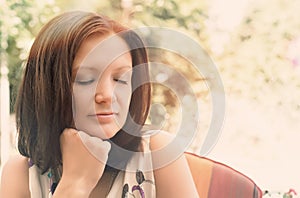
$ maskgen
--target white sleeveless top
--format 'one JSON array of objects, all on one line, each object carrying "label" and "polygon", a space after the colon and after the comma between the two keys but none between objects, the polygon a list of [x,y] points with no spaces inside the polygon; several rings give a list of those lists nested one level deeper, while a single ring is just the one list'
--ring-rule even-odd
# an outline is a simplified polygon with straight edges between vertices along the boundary
[{"label": "white sleeveless top", "polygon": [[[152,169],[152,163],[151,154],[149,146],[149,138],[143,138],[142,143],[144,150],[144,152],[136,155],[134,154],[128,163],[126,167],[126,171],[120,171],[116,177],[111,189],[106,198],[129,198],[133,197],[138,198],[155,198],[156,194],[155,188],[154,177]],[[52,198],[51,188],[52,182],[48,172],[42,175],[40,170],[37,166],[33,165],[29,169],[29,187],[31,195],[31,198]],[[137,172],[143,175],[145,180],[139,184],[136,176]],[[128,193],[123,193],[123,189],[129,189],[125,191]]]}]

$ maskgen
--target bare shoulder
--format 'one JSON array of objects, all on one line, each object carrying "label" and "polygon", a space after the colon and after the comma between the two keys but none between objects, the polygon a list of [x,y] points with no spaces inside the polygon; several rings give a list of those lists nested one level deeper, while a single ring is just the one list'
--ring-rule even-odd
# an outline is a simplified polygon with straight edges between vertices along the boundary
[{"label": "bare shoulder", "polygon": [[0,197],[8,197],[12,198],[17,197],[30,197],[29,184],[29,177],[28,162],[28,158],[24,157],[20,155],[16,155],[8,160],[2,169],[1,180]]},{"label": "bare shoulder", "polygon": [[[160,163],[162,159],[165,159],[172,151],[167,152],[158,154],[158,155],[152,153],[152,159],[153,167],[157,167],[153,170],[154,174],[156,187],[156,194],[158,198],[163,197],[172,197],[176,198],[187,197],[198,197],[198,195],[188,164],[184,155],[183,156],[184,151],[180,151],[177,156],[170,160],[170,162],[163,165]],[[150,139],[150,147],[151,151],[159,150],[171,143],[174,139],[175,135],[167,132],[161,131],[157,131]],[[176,145],[173,149],[181,149],[181,147]],[[185,183],[187,185],[181,185]]]},{"label": "bare shoulder", "polygon": [[150,148],[153,152],[153,150],[158,150],[168,145],[175,137],[174,135],[170,133],[165,131],[157,130],[157,132],[156,130],[152,136],[151,135],[150,142]]}]

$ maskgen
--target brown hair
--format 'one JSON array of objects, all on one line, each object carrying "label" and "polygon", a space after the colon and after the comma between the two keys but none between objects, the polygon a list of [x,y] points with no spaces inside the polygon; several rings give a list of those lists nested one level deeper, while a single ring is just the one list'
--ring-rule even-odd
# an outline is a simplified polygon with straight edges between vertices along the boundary
[{"label": "brown hair", "polygon": [[[149,82],[148,60],[146,50],[142,41],[136,33],[122,26],[118,23],[103,16],[93,13],[77,11],[62,14],[54,18],[45,25],[36,38],[30,51],[16,104],[16,117],[18,136],[18,149],[21,154],[27,157],[44,172],[51,168],[57,168],[61,163],[61,155],[59,139],[60,135],[65,128],[74,127],[72,108],[72,67],[75,56],[82,42],[94,33],[102,33],[102,34],[123,32],[121,36],[129,46],[133,62],[133,67],[139,65],[143,65],[143,69],[133,70],[133,81],[141,84],[132,94],[129,110],[130,116],[136,124],[133,125],[128,118],[125,124],[133,127],[131,132],[127,133],[122,129],[110,140],[116,144],[125,149],[132,151],[138,151],[141,139],[139,134],[148,114],[150,103],[151,88]],[[130,156],[128,156],[120,160],[126,163]]]}]

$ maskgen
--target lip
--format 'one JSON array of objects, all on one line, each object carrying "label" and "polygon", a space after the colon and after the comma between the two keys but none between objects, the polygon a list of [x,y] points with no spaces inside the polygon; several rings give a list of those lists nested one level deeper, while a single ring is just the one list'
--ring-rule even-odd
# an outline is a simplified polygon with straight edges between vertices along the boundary
[{"label": "lip", "polygon": [[102,113],[98,113],[90,116],[96,117],[100,124],[101,123],[107,123],[111,122],[115,120],[115,116],[119,113],[113,112],[100,112]]}]

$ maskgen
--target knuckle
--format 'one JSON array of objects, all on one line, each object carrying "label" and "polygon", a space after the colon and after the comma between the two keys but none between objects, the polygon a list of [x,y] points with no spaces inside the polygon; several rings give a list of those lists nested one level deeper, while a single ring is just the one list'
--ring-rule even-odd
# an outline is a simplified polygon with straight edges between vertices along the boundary
[{"label": "knuckle", "polygon": [[73,135],[77,133],[77,130],[71,128],[68,128],[64,129],[64,130],[62,134],[64,136],[69,136]]},{"label": "knuckle", "polygon": [[76,137],[77,131],[75,129],[69,128],[65,128],[67,129],[64,129],[60,136],[60,142],[61,144],[70,140],[72,140],[72,137]]}]

